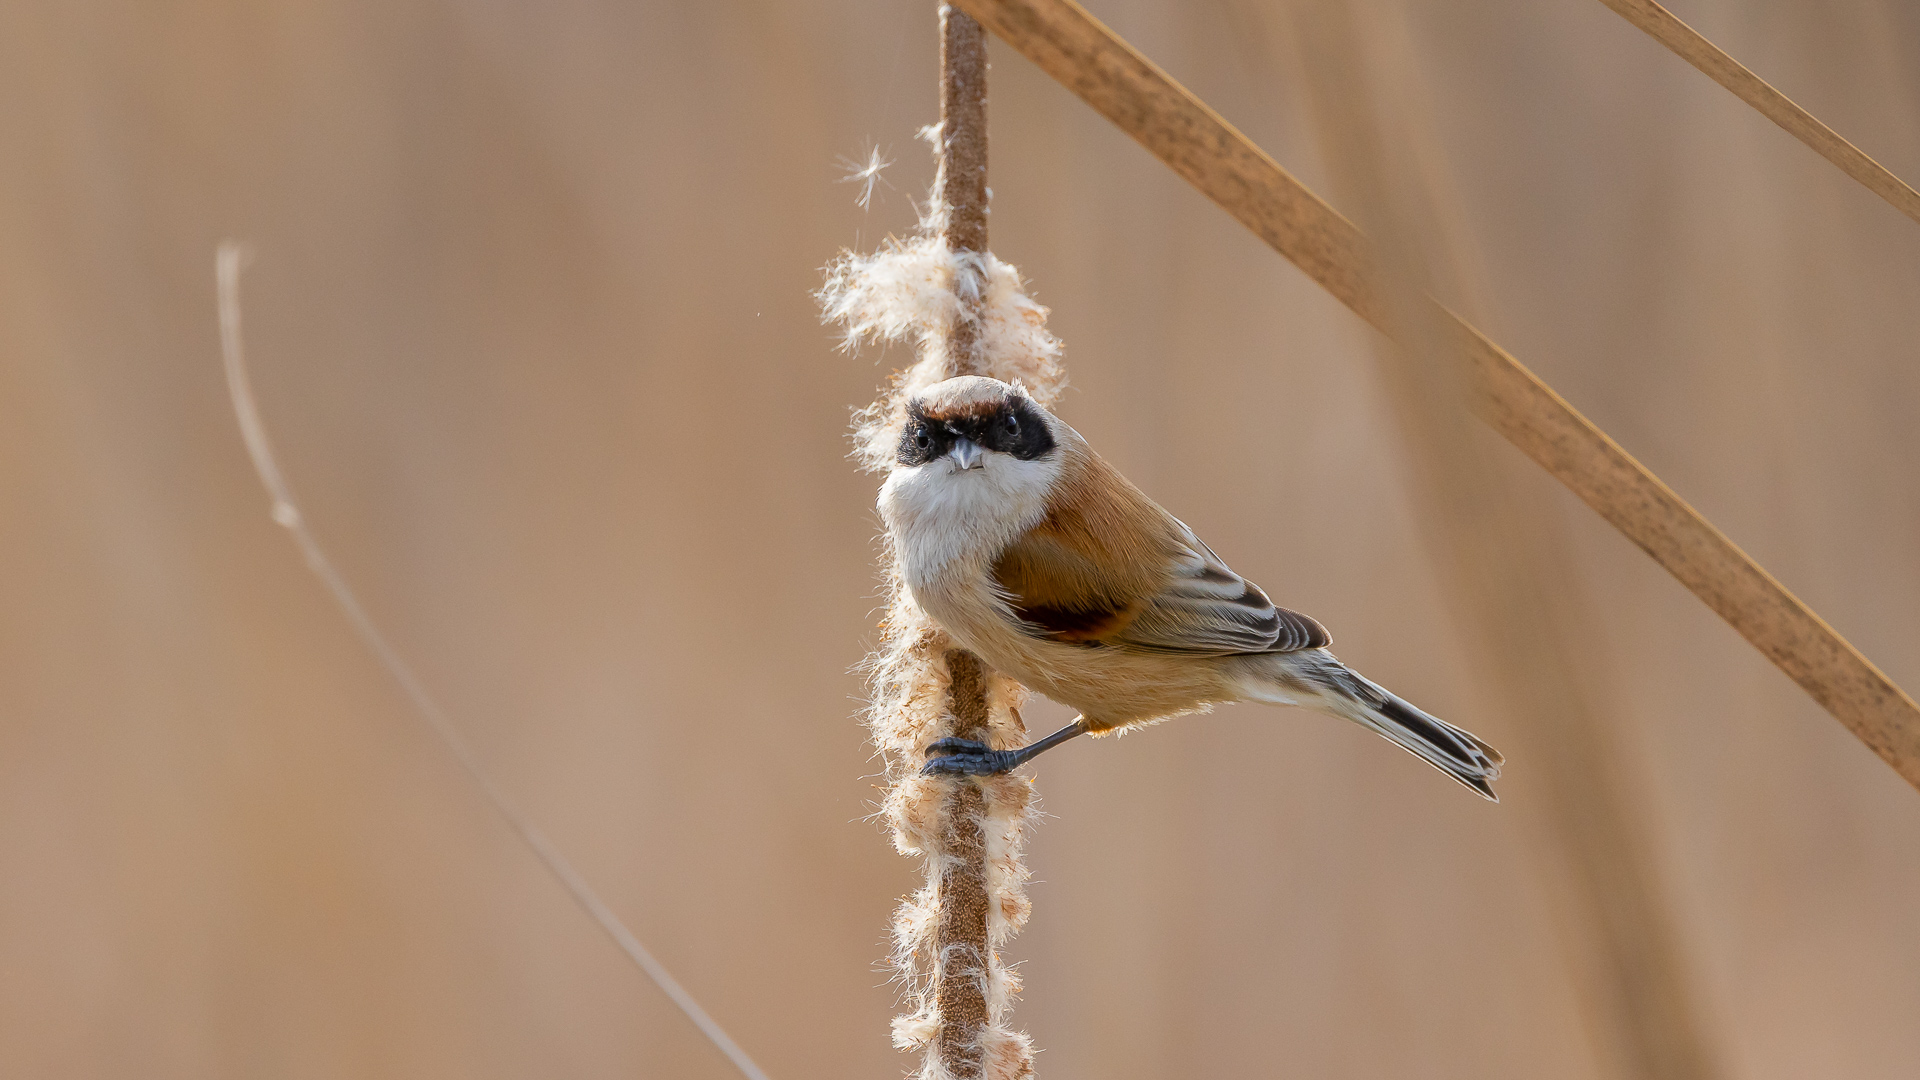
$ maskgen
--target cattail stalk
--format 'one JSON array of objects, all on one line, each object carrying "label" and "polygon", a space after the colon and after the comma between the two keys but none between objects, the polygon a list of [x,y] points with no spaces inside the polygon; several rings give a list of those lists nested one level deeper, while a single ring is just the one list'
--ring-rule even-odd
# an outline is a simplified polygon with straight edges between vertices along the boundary
[{"label": "cattail stalk", "polygon": [[[995,959],[988,941],[987,913],[989,904],[985,831],[987,812],[982,786],[957,779],[946,797],[944,838],[949,859],[937,885],[939,916],[935,931],[935,1009],[939,1025],[931,1053],[946,1071],[969,1080],[982,1075],[981,1036],[989,1024],[986,977]],[[950,252],[981,253],[987,249],[986,43],[984,30],[971,17],[941,6],[941,112],[937,198],[945,211],[941,233]],[[991,732],[987,682],[989,672],[975,655],[954,647],[944,653],[950,677],[948,696],[956,736],[985,742]],[[949,336],[948,372],[954,376],[979,373],[978,309],[981,291],[974,266],[968,263],[954,285],[962,302]]]},{"label": "cattail stalk", "polygon": [[[1019,1080],[1033,1074],[1028,1036],[1007,1026],[1006,1017],[1019,983],[997,952],[1028,917],[1022,845],[1033,810],[1032,783],[1022,776],[950,778],[921,775],[928,743],[951,735],[1012,749],[1027,741],[1019,712],[1026,690],[958,645],[914,603],[901,578],[897,553],[889,550],[884,563],[891,594],[882,647],[872,661],[873,702],[867,722],[886,762],[888,788],[883,807],[898,851],[923,856],[927,883],[895,913],[893,963],[906,983],[910,1011],[893,1022],[895,1045],[925,1051],[920,1080]],[[932,130],[939,166],[932,199],[918,235],[869,254],[845,253],[829,267],[820,299],[827,319],[844,326],[848,347],[864,341],[908,341],[918,352],[914,366],[896,374],[886,394],[857,417],[855,456],[871,471],[888,468],[903,427],[905,401],[916,391],[958,374],[980,374],[1023,384],[1036,401],[1049,405],[1064,386],[1059,343],[1045,329],[1046,311],[1025,295],[1018,272],[987,251],[986,51],[984,30],[964,13],[942,6],[941,124]]]}]

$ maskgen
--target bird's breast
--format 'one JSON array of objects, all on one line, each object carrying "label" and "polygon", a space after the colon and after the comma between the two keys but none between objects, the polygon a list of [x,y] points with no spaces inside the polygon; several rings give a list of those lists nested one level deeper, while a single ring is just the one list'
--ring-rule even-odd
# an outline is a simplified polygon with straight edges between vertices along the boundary
[{"label": "bird's breast", "polygon": [[1049,461],[1023,461],[996,452],[977,469],[953,470],[945,460],[894,469],[881,489],[878,505],[908,581],[927,581],[977,564],[981,575],[996,554],[1045,515],[1046,492],[1059,468]]}]

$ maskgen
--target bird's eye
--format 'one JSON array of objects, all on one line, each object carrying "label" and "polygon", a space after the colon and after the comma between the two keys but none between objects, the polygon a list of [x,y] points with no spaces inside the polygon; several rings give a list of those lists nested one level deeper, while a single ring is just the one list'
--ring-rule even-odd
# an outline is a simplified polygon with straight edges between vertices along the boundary
[{"label": "bird's eye", "polygon": [[1005,417],[1004,426],[1008,434],[1019,434],[1020,426],[1018,419],[1015,415],[1010,414]]},{"label": "bird's eye", "polygon": [[931,445],[932,439],[926,428],[922,427],[915,430],[913,438],[914,445],[918,448],[923,450],[928,449]]}]

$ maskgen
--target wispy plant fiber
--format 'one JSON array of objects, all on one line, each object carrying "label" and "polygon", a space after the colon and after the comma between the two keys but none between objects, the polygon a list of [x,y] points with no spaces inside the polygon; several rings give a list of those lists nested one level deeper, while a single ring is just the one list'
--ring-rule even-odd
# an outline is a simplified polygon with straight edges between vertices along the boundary
[{"label": "wispy plant fiber", "polygon": [[[1031,1041],[1006,1021],[1019,981],[998,952],[1029,916],[1022,850],[1035,799],[1029,779],[1012,774],[961,779],[921,775],[929,743],[952,734],[1009,749],[1027,741],[1019,710],[1027,691],[953,642],[915,603],[903,585],[898,554],[889,548],[882,561],[890,599],[881,646],[873,657],[869,729],[886,762],[887,793],[882,808],[899,852],[924,858],[925,885],[899,907],[894,918],[892,963],[907,987],[908,1010],[892,1024],[895,1045],[925,1053],[920,1080],[1018,1080],[1033,1074]],[[895,456],[907,401],[915,392],[958,374],[981,374],[1020,384],[1042,405],[1054,402],[1065,383],[1060,344],[1045,328],[1046,310],[1026,296],[1018,272],[985,250],[984,38],[973,21],[943,8],[943,123],[930,134],[941,160],[933,197],[917,236],[889,241],[873,254],[844,253],[830,265],[819,297],[826,319],[842,326],[849,350],[865,343],[903,344],[916,351],[916,363],[894,375],[879,399],[856,415],[854,456],[867,471],[883,470]],[[956,33],[972,38],[956,51]]]}]

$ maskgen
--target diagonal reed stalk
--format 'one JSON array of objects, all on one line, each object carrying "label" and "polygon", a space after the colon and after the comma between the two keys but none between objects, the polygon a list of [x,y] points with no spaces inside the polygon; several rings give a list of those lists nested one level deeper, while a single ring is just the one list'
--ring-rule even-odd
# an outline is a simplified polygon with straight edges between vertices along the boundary
[{"label": "diagonal reed stalk", "polygon": [[1469,391],[1451,338],[1422,299],[1441,280],[1469,299],[1479,292],[1455,239],[1460,233],[1441,157],[1425,138],[1408,29],[1394,0],[1299,0],[1286,6],[1289,50],[1335,189],[1376,239],[1383,291],[1397,322],[1396,340],[1372,338],[1412,476],[1418,521],[1479,674],[1512,733],[1517,811],[1540,876],[1601,1074],[1623,1080],[1716,1080],[1725,1074],[1702,1019],[1685,945],[1663,885],[1640,778],[1619,740],[1606,680],[1592,675],[1601,647],[1560,516],[1534,485],[1519,483],[1511,455],[1495,454],[1460,404]]},{"label": "diagonal reed stalk", "polygon": [[[1656,560],[1911,784],[1920,789],[1920,706],[1813,611],[1621,447],[1497,344],[1434,300],[1424,299],[1437,332],[1450,339],[1446,353],[1463,363],[1471,404],[1480,417]],[[1371,246],[1360,231],[1186,89],[1071,0],[956,0],[957,4],[1158,157],[1373,326],[1392,337],[1397,319],[1378,285]]]},{"label": "diagonal reed stalk", "polygon": [[567,856],[509,796],[484,765],[479,753],[372,619],[308,525],[277,462],[248,375],[242,336],[241,273],[250,255],[244,245],[226,239],[216,251],[216,281],[223,364],[238,427],[253,466],[269,496],[271,519],[288,530],[311,571],[320,579],[364,645],[400,687],[417,714],[437,736],[484,798],[578,905],[730,1062],[746,1080],[769,1080],[766,1074],[621,920]]},{"label": "diagonal reed stalk", "polygon": [[1720,48],[1654,0],[1601,0],[1605,5],[1703,73],[1911,219],[1920,223],[1920,193]]}]

